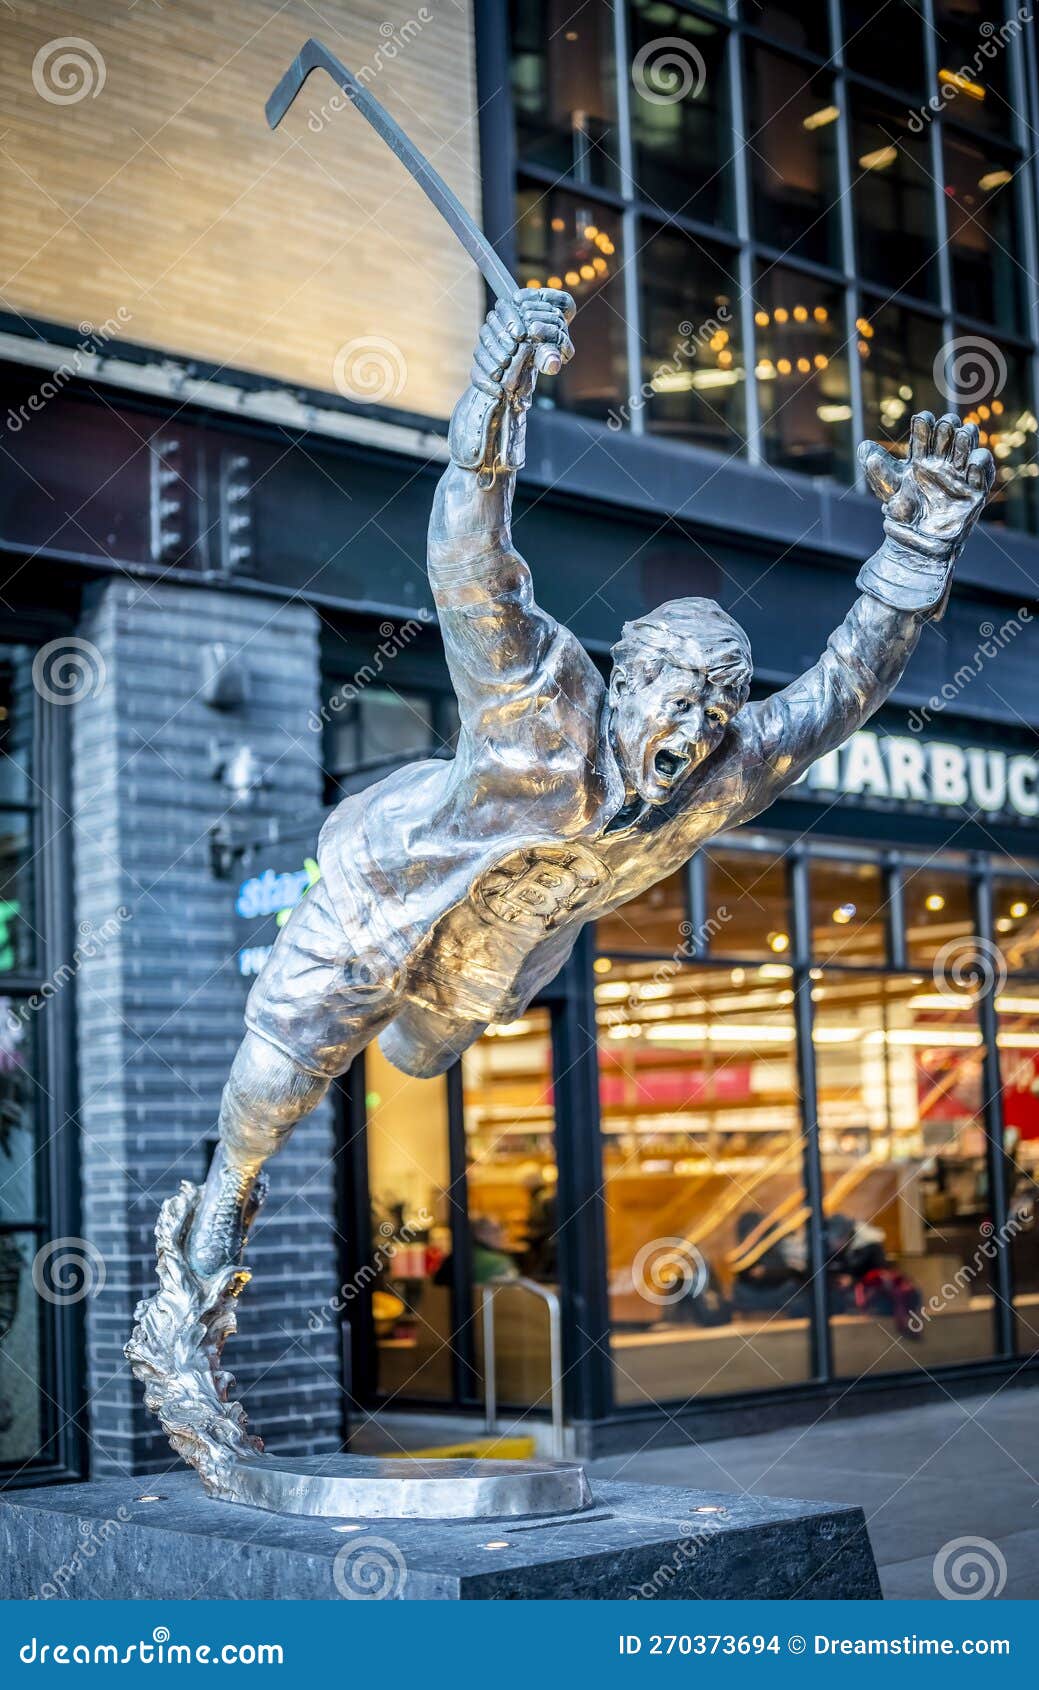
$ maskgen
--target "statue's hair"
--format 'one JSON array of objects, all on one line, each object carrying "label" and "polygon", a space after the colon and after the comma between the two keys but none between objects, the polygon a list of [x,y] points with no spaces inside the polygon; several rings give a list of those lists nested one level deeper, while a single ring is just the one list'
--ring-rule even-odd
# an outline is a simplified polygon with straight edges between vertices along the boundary
[{"label": "statue's hair", "polygon": [[638,668],[645,678],[652,678],[665,662],[703,674],[715,683],[736,688],[743,702],[748,696],[752,671],[752,651],[746,634],[736,621],[712,599],[684,598],[665,603],[646,616],[624,624],[621,637],[612,650],[613,664],[626,671]]}]

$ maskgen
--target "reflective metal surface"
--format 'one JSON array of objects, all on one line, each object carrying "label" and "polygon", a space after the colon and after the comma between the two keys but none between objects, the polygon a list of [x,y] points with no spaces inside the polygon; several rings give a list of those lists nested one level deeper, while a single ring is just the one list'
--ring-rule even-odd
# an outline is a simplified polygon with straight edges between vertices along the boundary
[{"label": "reflective metal surface", "polygon": [[[324,70],[382,138],[429,198],[475,263],[498,299],[509,299],[517,292],[517,284],[483,233],[452,190],[376,98],[353,73],[320,42],[313,38],[308,39],[266,103],[265,114],[272,130],[279,125],[313,70]],[[539,358],[538,367],[547,374],[558,373],[559,358],[548,349]]]},{"label": "reflective metal surface", "polygon": [[879,708],[899,679],[927,620],[943,613],[954,563],[993,486],[994,466],[974,427],[925,413],[913,419],[908,457],[899,460],[875,445],[860,449],[865,477],[883,503],[885,539],[858,575],[860,593],[815,665],[770,698],[750,704],[751,654],[746,634],[719,604],[696,597],[671,601],[623,628],[607,683],[573,634],[537,605],[530,570],[512,545],[510,521],[516,470],[523,461],[526,421],[541,363],[572,358],[570,296],[543,288],[498,301],[480,333],[469,387],[456,408],[449,431],[452,460],[437,489],[428,537],[428,569],[462,726],[454,759],[413,763],[339,805],[322,831],[318,852],[322,879],[292,912],[249,996],[244,1038],[222,1099],[219,1149],[202,1194],[187,1186],[163,1208],[158,1227],[160,1291],[141,1307],[127,1353],[172,1441],[215,1494],[226,1494],[234,1471],[256,1472],[255,1449],[219,1359],[246,1276],[238,1267],[250,1220],[262,1198],[261,1169],[357,1054],[376,1037],[388,1059],[407,1074],[425,1077],[444,1072],[492,1024],[515,1020],[566,960],[583,925],[608,914],[674,871],[715,834],[756,817],[817,758],[840,744]]},{"label": "reflective metal surface", "polygon": [[382,1519],[493,1519],[571,1514],[591,1506],[593,1498],[584,1470],[575,1463],[555,1462],[440,1459],[428,1460],[340,1456],[300,1459],[261,1456],[234,1461],[211,1493],[217,1497],[283,1514],[335,1517],[344,1521]]}]

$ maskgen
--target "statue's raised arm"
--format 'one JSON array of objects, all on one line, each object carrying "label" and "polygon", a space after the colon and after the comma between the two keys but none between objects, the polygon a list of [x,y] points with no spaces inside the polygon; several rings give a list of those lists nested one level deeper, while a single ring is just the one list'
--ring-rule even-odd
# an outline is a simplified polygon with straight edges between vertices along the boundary
[{"label": "statue's raised arm", "polygon": [[912,419],[908,457],[901,461],[876,444],[864,443],[858,451],[869,485],[883,501],[885,539],[859,572],[860,595],[816,664],[766,701],[746,705],[737,720],[745,757],[743,818],[759,812],[821,755],[841,744],[881,706],[900,679],[926,621],[940,618],[948,601],[954,563],[988,498],[995,480],[992,453],[978,445],[978,429],[950,413],[937,420],[925,411]]},{"label": "statue's raised arm", "polygon": [[553,620],[536,604],[529,568],[511,544],[511,511],[516,472],[523,463],[526,423],[539,368],[559,367],[574,355],[567,327],[576,310],[571,296],[554,289],[528,290],[492,308],[479,334],[469,386],[454,410],[449,435],[451,462],[438,485],[429,527],[428,570],[462,722],[478,731],[485,709],[538,671],[557,629]]}]

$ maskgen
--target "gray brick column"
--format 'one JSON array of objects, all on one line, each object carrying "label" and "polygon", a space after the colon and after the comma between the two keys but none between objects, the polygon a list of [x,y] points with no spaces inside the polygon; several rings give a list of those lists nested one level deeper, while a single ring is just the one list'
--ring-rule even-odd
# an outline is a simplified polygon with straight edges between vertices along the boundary
[{"label": "gray brick column", "polygon": [[[106,664],[107,682],[98,697],[75,706],[73,732],[76,910],[80,932],[98,935],[80,969],[77,984],[84,1232],[105,1255],[107,1283],[86,1309],[92,1472],[145,1471],[168,1465],[171,1453],[121,1355],[137,1301],[153,1284],[152,1230],[158,1206],[183,1177],[199,1182],[207,1164],[206,1142],[215,1136],[219,1095],[242,1030],[243,985],[237,974],[233,881],[214,878],[208,834],[230,798],[212,771],[213,742],[249,745],[270,782],[245,830],[261,834],[268,817],[317,820],[321,801],[320,740],[306,720],[319,703],[318,619],[306,606],[204,588],[139,585],[119,579],[93,589],[79,633],[96,645]],[[334,1322],[310,1332],[306,1318],[335,1292],[331,1108],[326,1105],[302,1125],[271,1168],[271,1198],[250,1242],[249,1261],[256,1277],[239,1305],[241,1331],[225,1352],[255,1429],[278,1451],[310,1454],[339,1446],[338,1356]],[[249,669],[250,699],[234,710],[216,711],[202,700],[202,647],[219,640]]]}]

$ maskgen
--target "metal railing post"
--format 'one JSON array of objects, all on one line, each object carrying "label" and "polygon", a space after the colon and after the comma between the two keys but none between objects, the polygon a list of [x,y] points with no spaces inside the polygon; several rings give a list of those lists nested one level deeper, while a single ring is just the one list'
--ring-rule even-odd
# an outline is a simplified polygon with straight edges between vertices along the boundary
[{"label": "metal railing post", "polygon": [[564,1453],[564,1424],[561,1302],[557,1293],[527,1278],[492,1280],[482,1287],[483,1365],[484,1381],[485,1430],[492,1434],[497,1432],[495,1298],[498,1290],[509,1287],[524,1291],[546,1304],[549,1316],[550,1390],[553,1455],[560,1459]]},{"label": "metal railing post", "polygon": [[484,1401],[485,1409],[485,1428],[488,1433],[497,1433],[496,1361],[494,1308],[495,1284],[482,1287],[483,1345]]}]

